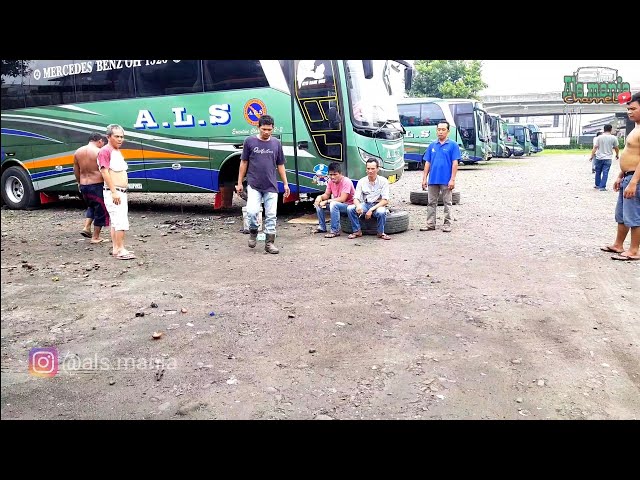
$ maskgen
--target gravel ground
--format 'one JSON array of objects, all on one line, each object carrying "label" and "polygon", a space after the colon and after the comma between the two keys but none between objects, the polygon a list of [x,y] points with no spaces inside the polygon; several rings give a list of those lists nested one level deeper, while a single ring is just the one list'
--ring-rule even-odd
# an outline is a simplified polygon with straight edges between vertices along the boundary
[{"label": "gravel ground", "polygon": [[[594,191],[589,161],[578,155],[539,155],[522,159],[499,160],[459,169],[457,188],[461,195],[452,233],[418,231],[426,219],[426,207],[409,203],[409,192],[420,189],[421,172],[407,172],[391,189],[393,207],[410,212],[410,228],[385,242],[369,235],[357,240],[320,238],[312,234],[313,225],[285,223],[309,210],[308,205],[279,213],[276,256],[247,248],[239,202],[229,211],[212,212],[208,195],[131,195],[130,228],[126,242],[139,259],[121,262],[109,257],[110,243],[92,247],[81,235],[82,204],[70,199],[31,212],[2,209],[2,357],[1,414],[3,419],[417,419],[637,419],[640,415],[640,329],[638,325],[640,262],[615,262],[598,247],[613,241],[616,193]],[[56,376],[42,378],[28,374],[28,352],[35,347],[56,347],[60,362]],[[619,169],[611,167],[609,186]]]}]

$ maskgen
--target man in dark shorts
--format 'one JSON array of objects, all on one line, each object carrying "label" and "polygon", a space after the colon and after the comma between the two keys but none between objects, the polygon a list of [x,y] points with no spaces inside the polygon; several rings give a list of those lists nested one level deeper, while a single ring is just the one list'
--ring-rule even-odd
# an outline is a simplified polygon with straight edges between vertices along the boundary
[{"label": "man in dark shorts", "polygon": [[[636,92],[627,103],[627,110],[628,118],[636,125],[626,137],[625,146],[619,158],[620,166],[620,172],[614,184],[613,190],[618,192],[618,199],[615,211],[615,220],[617,224],[616,238],[613,244],[602,246],[601,250],[616,254],[610,257],[614,260],[629,261],[640,261],[640,92]],[[624,241],[630,231],[630,242],[628,250],[624,248]]]},{"label": "man in dark shorts", "polygon": [[[89,138],[88,144],[77,149],[74,155],[74,174],[79,185],[79,189],[87,205],[84,224],[81,235],[91,239],[91,243],[97,244],[106,241],[100,237],[102,227],[110,226],[110,218],[104,203],[103,193],[104,181],[98,167],[97,160],[98,152],[107,142],[106,137],[99,133],[93,133]],[[93,232],[90,231],[93,222]]]}]

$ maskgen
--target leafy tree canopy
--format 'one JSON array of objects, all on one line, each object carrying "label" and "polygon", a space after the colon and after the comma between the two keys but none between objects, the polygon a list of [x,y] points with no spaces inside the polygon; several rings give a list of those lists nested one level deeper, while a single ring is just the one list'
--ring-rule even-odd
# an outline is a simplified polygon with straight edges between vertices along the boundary
[{"label": "leafy tree canopy", "polygon": [[482,81],[481,74],[482,62],[477,60],[415,60],[416,74],[409,95],[411,97],[463,98],[472,98],[479,99],[478,93],[488,86]]},{"label": "leafy tree canopy", "polygon": [[0,79],[3,84],[5,77],[9,77],[16,78],[22,75],[24,66],[30,60],[8,60],[2,59],[0,66],[1,75]]}]

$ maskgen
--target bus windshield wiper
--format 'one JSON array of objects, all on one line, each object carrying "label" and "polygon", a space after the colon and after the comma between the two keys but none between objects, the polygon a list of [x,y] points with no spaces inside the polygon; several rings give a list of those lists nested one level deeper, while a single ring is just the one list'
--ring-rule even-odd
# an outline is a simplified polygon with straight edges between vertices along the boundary
[{"label": "bus windshield wiper", "polygon": [[374,136],[378,133],[385,127],[389,125],[396,129],[396,130],[400,131],[404,134],[407,132],[401,124],[401,129],[399,129],[394,125],[400,121],[392,119],[387,119],[389,120],[384,120],[382,124],[375,130],[373,134]]}]

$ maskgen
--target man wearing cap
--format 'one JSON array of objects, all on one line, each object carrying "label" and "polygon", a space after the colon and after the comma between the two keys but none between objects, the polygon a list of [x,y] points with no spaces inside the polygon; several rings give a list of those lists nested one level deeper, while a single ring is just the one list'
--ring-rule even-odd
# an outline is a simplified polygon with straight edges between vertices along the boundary
[{"label": "man wearing cap", "polygon": [[[620,172],[614,184],[614,191],[619,192],[615,213],[615,219],[617,223],[617,232],[614,244],[601,247],[603,251],[615,253],[611,258],[615,260],[628,261],[640,260],[640,166],[640,92],[636,92],[627,102],[627,112],[629,119],[635,122],[635,127],[626,137],[625,147],[620,156]],[[630,247],[625,250],[623,245],[629,230],[631,234]],[[629,98],[621,96],[621,101]]]}]

